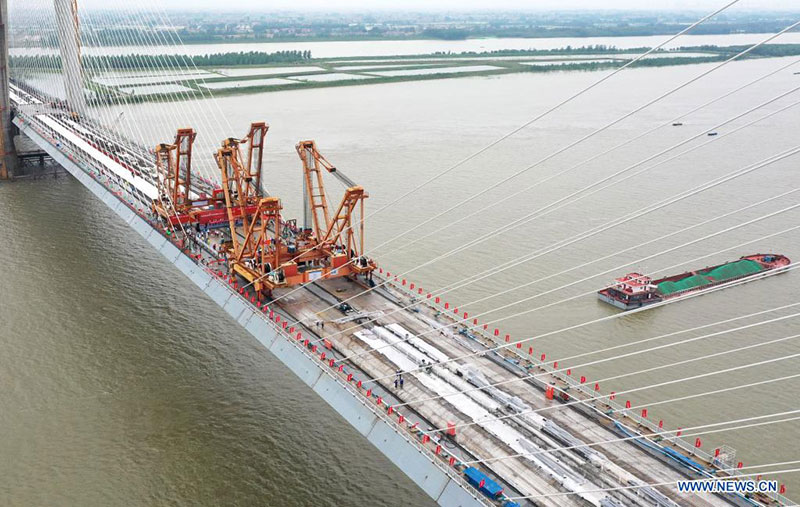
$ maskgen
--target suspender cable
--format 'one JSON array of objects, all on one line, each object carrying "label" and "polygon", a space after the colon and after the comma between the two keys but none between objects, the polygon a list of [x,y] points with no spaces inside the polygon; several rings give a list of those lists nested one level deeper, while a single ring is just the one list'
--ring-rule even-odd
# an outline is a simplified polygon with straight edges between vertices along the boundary
[{"label": "suspender cable", "polygon": [[[785,355],[773,358],[745,364],[695,375],[619,391],[613,394],[608,394],[600,395],[578,400],[571,401],[561,404],[526,410],[506,415],[474,421],[466,423],[456,424],[454,428],[462,428],[489,422],[506,420],[510,418],[528,414],[535,414],[550,410],[560,410],[567,407],[580,404],[585,405],[592,401],[599,401],[609,399],[610,396],[616,396],[653,389],[669,385],[706,378],[713,376],[765,365],[777,363],[800,357],[800,352],[795,354]],[[703,393],[704,396],[710,393]]]},{"label": "suspender cable", "polygon": [[[798,204],[728,228],[722,231],[705,236],[671,248],[610,269],[521,299],[492,309],[482,313],[474,314],[472,317],[476,318],[524,303],[595,278],[629,265],[648,260],[717,236],[761,221],[798,208],[800,204]],[[710,254],[705,254],[688,261],[681,262],[655,270],[649,274],[667,272],[674,268],[744,246],[800,229],[800,224],[768,235],[716,251]],[[597,291],[606,288],[603,286],[562,299],[545,305],[524,310],[486,322],[482,325],[489,325],[552,307],[587,296],[594,295]],[[446,329],[463,325],[466,331],[478,329],[482,326],[469,322],[469,318],[462,321],[460,317],[454,322],[430,329],[409,337],[396,343],[420,337]],[[329,339],[343,332],[338,332],[325,338]],[[356,329],[361,326],[353,326],[347,330]]]},{"label": "suspender cable", "polygon": [[[753,50],[800,25],[800,20],[769,37],[759,42],[684,83],[652,100],[582,138],[562,148],[531,165],[495,183],[462,201],[414,226],[371,249],[369,254],[438,218],[503,184],[546,161],[562,153],[599,133],[604,131],[616,124],[685,87],[727,64],[747,54]],[[365,290],[361,294],[371,292],[389,282],[388,281],[379,283],[375,286]],[[303,286],[301,286],[281,297],[287,297]],[[365,217],[370,218],[374,213]],[[422,267],[418,265],[414,270]],[[352,260],[345,264],[351,264]]]},{"label": "suspender cable", "polygon": [[703,72],[691,79],[651,100],[574,142],[556,151],[534,163],[508,176],[438,214],[431,217],[372,249],[374,251],[391,242],[396,240],[453,210],[471,201],[493,189],[515,178],[520,175],[602,132],[667,97],[699,80],[705,76],[734,61],[772,40],[800,25],[800,20],[783,29],[779,32],[770,36]]},{"label": "suspender cable", "polygon": [[[543,217],[565,206],[587,197],[599,191],[622,182],[643,172],[648,171],[665,163],[704,146],[720,138],[737,132],[753,124],[798,105],[800,101],[796,102],[772,112],[763,117],[747,123],[721,136],[717,136],[706,142],[687,149],[680,153],[631,174],[624,178],[601,187],[568,203],[563,203],[564,201],[630,170],[695,139],[714,129],[738,119],[799,90],[798,86],[771,99],[731,118],[716,126],[645,159],[550,204],[536,210],[514,221],[501,229],[493,231],[467,243],[456,247],[396,276],[401,277],[489,240],[494,237],[509,231],[534,219]],[[348,302],[360,296],[368,293],[389,283],[389,279],[346,299],[342,302]],[[597,232],[574,240],[560,245],[556,244],[546,248],[561,248],[606,230],[600,228]],[[637,215],[607,228],[614,227],[642,215]],[[493,274],[498,273],[501,267],[496,267],[489,270]],[[528,255],[545,255],[540,250]],[[332,305],[324,309],[320,310],[318,314],[338,305]],[[293,291],[275,300],[292,295]],[[641,214],[646,214],[659,208],[657,207]]]},{"label": "suspender cable", "polygon": [[[734,0],[712,13],[697,21],[669,39],[643,53],[584,89],[578,92],[522,125],[481,149],[419,185],[413,189],[403,194],[366,216],[365,220],[393,205],[442,176],[471,160],[520,131],[592,89],[628,67],[663,47],[673,40],[677,38],[738,2],[738,0]],[[733,59],[738,58],[796,26],[793,25],[763,41],[734,56]],[[374,251],[389,242],[393,241],[430,221],[430,219],[373,248],[370,252]],[[458,204],[457,207],[507,181],[506,179]],[[645,108],[668,95],[663,95],[640,109]],[[258,279],[246,285],[245,288],[271,273],[272,272],[263,275]],[[342,230],[346,231],[352,229],[355,225],[351,225]],[[354,260],[350,260],[345,265],[351,264]],[[702,75],[692,80],[701,79]],[[681,86],[687,86],[691,83],[687,83]],[[625,116],[633,115],[635,111]],[[522,174],[526,169],[516,174]],[[449,212],[448,210],[436,216]],[[708,72],[713,72],[717,67]]]},{"label": "suspender cable", "polygon": [[612,147],[570,167],[539,180],[524,188],[513,192],[501,198],[471,212],[453,221],[449,221],[430,232],[394,248],[385,254],[397,254],[406,250],[413,245],[425,239],[461,223],[476,215],[480,214],[532,189],[557,177],[572,171],[643,138],[656,131],[716,103],[799,63],[800,59],[790,62],[726,93],[689,110],[638,135]]},{"label": "suspender cable", "polygon": [[[528,338],[498,345],[475,353],[467,354],[436,363],[441,365],[515,346],[517,342],[529,341],[555,335],[576,329],[629,316],[643,311],[706,294],[742,284],[758,279],[766,278],[797,269],[800,264],[789,267],[782,271],[772,271],[754,275],[745,279],[736,280],[719,285],[700,293],[690,293],[685,296],[654,303],[648,306],[587,321],[569,326]],[[364,381],[370,383],[393,377],[393,374]],[[423,366],[399,372],[403,373],[413,373],[426,368]],[[386,346],[382,346],[370,351],[386,348]],[[345,358],[339,361],[343,362],[350,358]]]},{"label": "suspender cable", "polygon": [[[765,419],[800,413],[800,409],[794,410],[726,421],[682,428],[681,430],[667,430],[654,432],[631,437],[625,437],[552,448],[528,453],[520,453],[477,460],[463,461],[459,463],[465,466],[486,463],[490,463],[512,459],[566,451],[637,440],[646,440],[654,443],[652,437],[663,437],[676,436],[677,431],[682,431],[685,437],[699,436],[775,424],[797,420],[800,420],[800,416],[768,421],[763,421]],[[735,425],[729,427],[707,430],[705,429],[729,425]],[[751,421],[762,421],[757,423],[739,425]],[[696,431],[701,429],[707,431]]]},{"label": "suspender cable", "polygon": [[367,218],[375,215],[406,198],[420,189],[468,162],[550,114],[608,80],[619,73],[667,45],[671,42],[736,4],[739,0],[734,0],[705,16],[646,52],[634,58],[622,66],[565,99],[516,128],[449,167],[444,171],[437,174],[369,214]]},{"label": "suspender cable", "polygon": [[[548,493],[514,497],[508,497],[507,500],[522,500],[526,499],[531,500],[568,496],[580,493],[597,493],[627,490],[633,490],[661,486],[668,486],[677,485],[680,481],[664,481],[666,482],[651,483],[612,487],[589,490],[584,490],[573,492]],[[747,474],[737,474],[736,478],[713,477],[698,479],[687,479],[686,482],[699,483],[717,481],[727,481],[750,477],[784,474],[800,472],[800,468],[792,468],[773,471],[765,471]],[[772,464],[764,464],[745,467],[741,468],[754,468],[775,466]]]},{"label": "suspender cable", "polygon": [[[411,400],[395,405],[399,407],[443,399],[453,395],[479,391],[508,384],[536,379],[569,369],[574,369],[596,365],[631,357],[690,343],[733,333],[744,330],[784,321],[800,316],[800,312],[738,327],[707,334],[649,348],[580,364],[572,365],[567,368],[556,369],[551,372],[546,372],[527,375],[504,380],[477,387],[466,389],[455,393]],[[799,335],[793,335],[788,337],[746,346],[733,350],[718,352],[681,361],[667,365],[662,365],[641,370],[595,380],[600,383],[657,370],[737,352],[793,339]]]},{"label": "suspender cable", "polygon": [[[694,229],[786,196],[798,192],[800,188],[796,188],[738,209],[681,229],[655,239],[640,243],[627,248],[538,279],[492,294],[485,296],[461,305],[466,307],[533,285],[607,259],[612,258],[642,247]],[[643,261],[678,249],[693,243],[684,243],[683,245],[623,264],[594,275],[561,286],[548,292],[562,289]],[[327,336],[329,339],[378,320],[378,317],[363,322],[359,325],[350,327]],[[473,315],[473,319],[529,300],[534,297],[528,297],[481,314]],[[401,307],[382,316],[386,317],[422,304],[422,299]],[[465,323],[469,325],[467,319],[462,322],[459,318],[455,323],[442,326],[446,328]],[[432,296],[440,296],[445,292],[433,291]],[[448,289],[448,291],[460,288],[465,285],[459,285]],[[735,229],[746,224],[739,224]],[[711,235],[700,240],[715,236]],[[544,295],[540,293],[537,297]],[[467,282],[466,285],[473,282]]]},{"label": "suspender cable", "polygon": [[[723,230],[672,248],[667,251],[651,255],[641,259],[643,260],[659,256],[661,254],[676,250],[742,227],[753,224],[772,217],[799,208],[800,204],[790,206],[755,219],[727,228]],[[595,275],[548,290],[496,308],[483,313],[476,314],[474,318],[503,309],[544,296],[548,294],[604,274],[604,272],[599,275]],[[439,330],[465,323],[460,318],[452,323],[439,328],[431,328],[431,329],[407,338],[409,339],[423,336]],[[510,316],[503,317],[484,323],[484,325],[491,324],[539,310],[544,307],[536,307],[531,309],[521,311]],[[591,291],[567,298],[557,302],[548,304],[545,307],[549,307],[587,295],[592,294],[600,289],[596,289]],[[479,325],[468,323],[464,326],[468,329],[478,329]],[[799,226],[795,226],[780,232],[782,233],[794,230]],[[671,268],[671,266],[657,271],[664,271]],[[611,271],[618,268],[613,268],[605,272]],[[709,257],[704,255],[699,258]],[[651,308],[655,305],[651,305],[647,308]],[[679,263],[676,265],[681,265],[685,263]],[[731,249],[727,248],[722,251]],[[535,338],[528,338],[531,340]]]}]

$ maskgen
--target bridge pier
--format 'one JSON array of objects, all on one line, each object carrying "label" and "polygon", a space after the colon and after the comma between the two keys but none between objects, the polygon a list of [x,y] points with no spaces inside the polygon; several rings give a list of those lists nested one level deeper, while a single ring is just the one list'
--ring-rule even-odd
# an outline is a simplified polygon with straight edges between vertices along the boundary
[{"label": "bridge pier", "polygon": [[0,180],[13,178],[17,168],[17,159],[13,139],[13,131],[14,127],[11,121],[11,111],[9,93],[8,20],[8,9],[7,0],[0,0],[0,131],[0,176]]}]

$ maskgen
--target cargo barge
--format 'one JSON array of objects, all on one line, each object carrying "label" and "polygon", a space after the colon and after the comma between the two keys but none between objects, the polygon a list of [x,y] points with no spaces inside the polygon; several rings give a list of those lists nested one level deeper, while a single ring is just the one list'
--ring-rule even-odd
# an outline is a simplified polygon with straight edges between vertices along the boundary
[{"label": "cargo barge", "polygon": [[758,275],[768,271],[785,269],[792,262],[786,256],[775,254],[756,254],[742,257],[737,260],[695,271],[691,271],[655,280],[650,277],[635,272],[616,279],[613,285],[598,292],[598,299],[623,310],[630,310],[682,296],[694,292],[700,292],[725,283]]}]

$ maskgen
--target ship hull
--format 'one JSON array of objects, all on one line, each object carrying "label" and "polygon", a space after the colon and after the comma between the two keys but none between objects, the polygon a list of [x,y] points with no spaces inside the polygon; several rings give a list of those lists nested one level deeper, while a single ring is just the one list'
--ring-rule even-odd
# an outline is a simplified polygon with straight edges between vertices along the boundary
[{"label": "ship hull", "polygon": [[633,302],[627,302],[612,296],[607,290],[597,292],[597,297],[599,300],[625,311],[632,310],[653,304],[660,301],[662,299],[652,299]]},{"label": "ship hull", "polygon": [[[743,257],[738,260],[710,267],[697,271],[691,271],[658,279],[651,282],[659,287],[659,291],[651,292],[643,297],[630,297],[614,287],[605,288],[597,293],[598,299],[619,309],[627,311],[640,308],[664,301],[678,298],[695,293],[703,292],[716,287],[736,281],[756,277],[768,272],[778,273],[785,271],[790,266],[791,262],[787,257],[781,255],[765,254],[757,254]],[[667,293],[660,293],[662,285],[666,282],[677,282],[692,277],[702,276],[734,263],[747,260],[756,262],[761,266],[761,270],[735,276],[731,276],[721,279],[707,280],[701,285]]]}]

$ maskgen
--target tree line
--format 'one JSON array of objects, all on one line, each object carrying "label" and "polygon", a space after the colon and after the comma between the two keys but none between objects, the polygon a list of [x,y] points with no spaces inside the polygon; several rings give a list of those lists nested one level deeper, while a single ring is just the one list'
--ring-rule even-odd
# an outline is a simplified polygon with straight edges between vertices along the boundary
[{"label": "tree line", "polygon": [[[260,65],[278,63],[301,63],[311,59],[311,51],[282,51],[271,53],[251,51],[247,52],[236,52],[199,55],[179,55],[175,54],[153,55],[136,54],[126,55],[111,55],[103,56],[87,55],[83,57],[83,66],[90,69],[109,70],[170,69],[186,69],[187,67],[232,66]],[[59,55],[43,55],[21,56],[10,56],[9,62],[12,68],[55,70],[62,69],[61,59]]]}]

